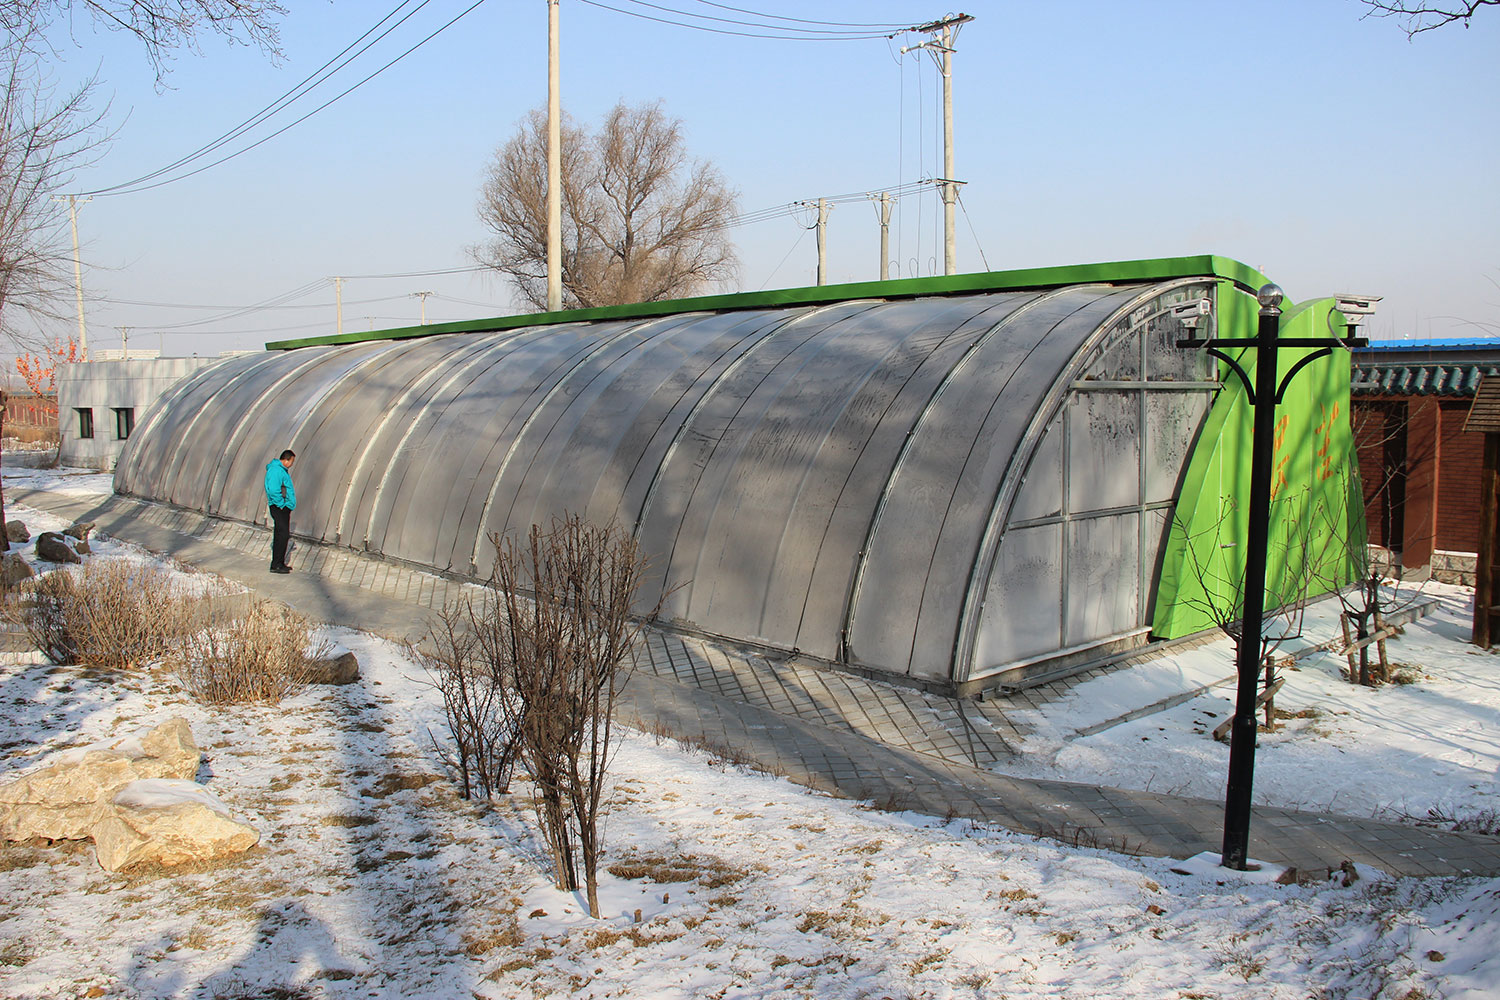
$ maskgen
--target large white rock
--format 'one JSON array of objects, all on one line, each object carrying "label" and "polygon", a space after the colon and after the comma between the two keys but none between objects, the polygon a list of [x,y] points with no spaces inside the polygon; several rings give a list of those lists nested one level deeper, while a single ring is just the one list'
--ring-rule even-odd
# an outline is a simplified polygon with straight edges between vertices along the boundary
[{"label": "large white rock", "polygon": [[146,861],[170,866],[192,861],[211,860],[241,853],[258,843],[259,834],[252,826],[236,818],[218,798],[201,786],[187,780],[149,779],[130,782],[113,797],[111,810],[91,828],[100,865],[111,872]]},{"label": "large white rock", "polygon": [[186,720],[176,717],[143,734],[138,734],[54,753],[0,786],[0,839],[19,841],[39,837],[55,840],[86,838],[96,823],[108,813],[116,793],[133,781],[161,778],[192,779],[200,766],[201,757]]}]

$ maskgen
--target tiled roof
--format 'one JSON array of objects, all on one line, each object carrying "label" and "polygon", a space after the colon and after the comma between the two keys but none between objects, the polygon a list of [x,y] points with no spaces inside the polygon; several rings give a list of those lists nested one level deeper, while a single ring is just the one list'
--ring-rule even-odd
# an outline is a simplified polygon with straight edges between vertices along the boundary
[{"label": "tiled roof", "polygon": [[1465,425],[1465,431],[1500,432],[1500,378],[1488,377],[1482,380],[1477,394],[1471,406]]},{"label": "tiled roof", "polygon": [[1359,365],[1352,370],[1351,393],[1355,395],[1377,395],[1474,397],[1483,375],[1500,375],[1500,364],[1481,363],[1469,364],[1444,364],[1427,363],[1398,365]]}]

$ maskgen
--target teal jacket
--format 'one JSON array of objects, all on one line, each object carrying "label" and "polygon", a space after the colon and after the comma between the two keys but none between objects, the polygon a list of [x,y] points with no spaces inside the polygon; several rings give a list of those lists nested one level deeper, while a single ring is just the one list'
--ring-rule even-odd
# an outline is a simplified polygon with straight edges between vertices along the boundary
[{"label": "teal jacket", "polygon": [[290,509],[294,509],[296,505],[296,496],[292,478],[287,470],[278,458],[267,464],[265,478],[265,489],[268,505]]}]

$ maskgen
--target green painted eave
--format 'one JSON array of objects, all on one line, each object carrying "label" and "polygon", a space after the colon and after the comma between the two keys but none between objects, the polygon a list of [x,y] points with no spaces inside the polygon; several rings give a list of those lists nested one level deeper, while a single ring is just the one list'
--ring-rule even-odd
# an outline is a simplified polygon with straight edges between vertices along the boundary
[{"label": "green painted eave", "polygon": [[414,338],[444,334],[490,332],[529,326],[603,320],[645,318],[692,312],[713,312],[816,305],[859,299],[894,299],[936,295],[1039,289],[1082,284],[1118,284],[1168,280],[1187,277],[1214,277],[1229,280],[1252,293],[1268,280],[1255,269],[1230,258],[1210,254],[1192,256],[1125,261],[805,287],[539,313],[268,342],[267,351]]}]

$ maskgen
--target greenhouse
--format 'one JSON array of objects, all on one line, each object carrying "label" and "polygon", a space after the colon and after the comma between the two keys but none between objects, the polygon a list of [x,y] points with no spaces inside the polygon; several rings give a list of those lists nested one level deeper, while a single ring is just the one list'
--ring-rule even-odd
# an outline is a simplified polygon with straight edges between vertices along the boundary
[{"label": "greenhouse", "polygon": [[[1177,346],[1191,328],[1221,337],[1254,336],[1260,274],[1230,259],[1205,256],[787,290],[432,326],[269,344],[267,353],[229,358],[182,379],[140,421],[116,469],[117,492],[264,525],[263,467],[286,446],[297,450],[295,535],[464,578],[486,579],[494,562],[493,535],[520,533],[568,512],[632,531],[651,562],[641,608],[663,599],[663,623],[961,695],[985,690],[1019,667],[1089,656],[1210,628],[1235,601],[1251,426],[1245,390],[1206,350]],[[1278,430],[1273,587],[1284,599],[1330,588],[1345,579],[1358,516],[1348,420],[1349,360],[1343,350],[1304,367],[1282,400]],[[1326,337],[1332,299],[1285,309],[1283,334]]]}]

